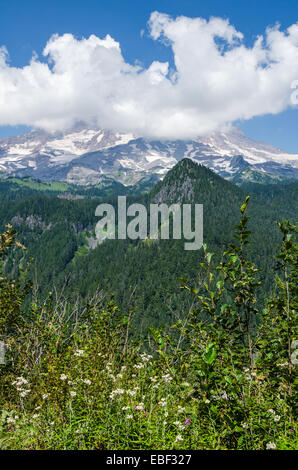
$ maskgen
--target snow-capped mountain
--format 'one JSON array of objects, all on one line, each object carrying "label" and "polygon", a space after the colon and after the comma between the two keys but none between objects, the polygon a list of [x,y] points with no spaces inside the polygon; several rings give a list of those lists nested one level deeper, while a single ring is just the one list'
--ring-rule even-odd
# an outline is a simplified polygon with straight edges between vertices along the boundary
[{"label": "snow-capped mountain", "polygon": [[227,132],[220,132],[190,141],[154,141],[136,137],[131,134],[117,133],[107,130],[86,127],[79,125],[69,131],[61,133],[57,132],[52,134],[37,130],[15,137],[0,139],[0,175],[21,177],[28,176],[45,180],[59,180],[79,184],[96,184],[104,177],[108,176],[125,184],[133,184],[148,175],[158,175],[160,178],[181,159],[189,158],[210,168],[225,178],[236,180],[265,180],[298,177],[298,155],[282,151],[263,142],[254,141],[246,136],[238,128],[233,128]]}]

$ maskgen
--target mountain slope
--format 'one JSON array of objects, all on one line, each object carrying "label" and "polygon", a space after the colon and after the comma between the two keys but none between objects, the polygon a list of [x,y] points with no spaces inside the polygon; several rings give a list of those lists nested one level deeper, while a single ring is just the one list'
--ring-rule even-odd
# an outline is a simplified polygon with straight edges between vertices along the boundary
[{"label": "mountain slope", "polygon": [[225,178],[236,182],[249,181],[267,182],[284,179],[298,179],[298,155],[285,152],[262,142],[257,142],[247,137],[237,128],[233,128],[226,132],[220,132],[190,141],[151,141],[128,134],[119,134],[106,130],[85,128],[82,124],[66,132],[49,134],[41,131],[32,131],[24,135],[0,140],[0,172],[4,176],[11,175],[21,177],[28,176],[48,181],[62,181],[75,184],[98,184],[105,175],[125,185],[133,185],[144,177],[155,175],[162,179],[167,172],[179,161],[184,158],[189,158],[208,167]]},{"label": "mountain slope", "polygon": [[[36,259],[32,271],[32,278],[37,278],[40,298],[45,297],[51,289],[63,290],[65,296],[79,302],[83,302],[97,291],[103,291],[106,301],[113,296],[123,312],[134,310],[133,322],[141,329],[170,322],[169,316],[182,315],[190,309],[189,298],[179,288],[178,277],[185,277],[196,286],[198,277],[199,263],[202,259],[202,251],[184,251],[184,240],[107,240],[96,248],[92,241],[95,225],[98,221],[94,211],[101,200],[96,199],[70,200],[38,195],[16,200],[2,200],[0,206],[0,233],[6,223],[11,223],[19,233],[19,239],[27,248],[27,257]],[[188,159],[183,159],[147,194],[128,197],[127,204],[138,202],[147,206],[154,201],[167,203],[184,202],[201,203],[204,207],[204,241],[218,262],[220,254],[231,240],[235,225],[239,220],[239,208],[246,194],[242,188]],[[248,248],[249,254],[263,270],[264,276],[259,298],[261,299],[270,292],[274,273],[274,253],[280,240],[280,234],[274,221],[284,218],[294,219],[297,212],[292,200],[297,200],[297,185],[293,183],[281,186],[272,184],[267,192],[265,185],[259,198],[256,188],[248,209],[250,217],[249,226],[253,233],[252,244]],[[17,259],[12,258],[6,268],[12,272],[17,264]],[[108,202],[117,207],[117,200],[109,198]]]}]

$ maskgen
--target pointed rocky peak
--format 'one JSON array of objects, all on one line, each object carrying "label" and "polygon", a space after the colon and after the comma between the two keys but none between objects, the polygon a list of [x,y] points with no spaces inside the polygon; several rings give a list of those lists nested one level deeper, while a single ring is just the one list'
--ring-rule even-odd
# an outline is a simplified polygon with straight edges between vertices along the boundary
[{"label": "pointed rocky peak", "polygon": [[216,194],[223,198],[230,193],[234,193],[238,195],[240,191],[236,185],[227,181],[206,167],[196,163],[190,159],[186,158],[177,163],[167,174],[164,179],[155,186],[151,192],[151,200],[155,203],[174,203],[203,202],[206,197],[210,198],[210,194]]}]

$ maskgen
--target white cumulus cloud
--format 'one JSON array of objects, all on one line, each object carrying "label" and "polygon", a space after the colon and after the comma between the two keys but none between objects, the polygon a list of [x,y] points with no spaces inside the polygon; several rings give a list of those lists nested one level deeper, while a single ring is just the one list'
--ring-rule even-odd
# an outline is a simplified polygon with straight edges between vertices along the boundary
[{"label": "white cumulus cloud", "polygon": [[51,130],[63,130],[80,121],[119,131],[128,132],[143,136],[161,138],[191,138],[218,130],[240,119],[249,119],[258,115],[278,113],[291,106],[291,83],[298,78],[298,22],[282,32],[278,26],[266,30],[263,36],[258,37],[252,47],[246,46],[242,35],[226,20],[219,18],[210,19],[179,17],[175,19],[155,11],[151,15],[148,25],[152,40],[160,41],[172,49],[175,66],[173,71],[167,62],[154,61],[147,69],[124,61],[119,43],[108,35],[103,40],[93,35],[88,38],[77,39],[71,34],[53,35],[45,46],[42,62],[35,54],[27,66],[17,68],[10,65],[8,53],[5,47],[0,48],[0,125],[26,125]]}]

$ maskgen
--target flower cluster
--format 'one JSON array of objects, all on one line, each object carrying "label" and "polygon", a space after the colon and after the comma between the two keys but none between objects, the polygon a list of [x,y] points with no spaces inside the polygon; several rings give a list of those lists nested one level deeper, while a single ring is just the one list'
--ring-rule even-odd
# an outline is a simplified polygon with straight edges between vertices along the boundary
[{"label": "flower cluster", "polygon": [[9,424],[14,425],[19,418],[16,414],[14,417],[8,416],[6,419],[7,424]]},{"label": "flower cluster", "polygon": [[179,434],[178,434],[175,440],[175,443],[178,443],[179,441],[183,441],[183,437]]},{"label": "flower cluster", "polygon": [[11,383],[14,385],[19,393],[21,398],[25,398],[30,392],[29,384],[27,380],[23,377],[17,377],[15,381]]},{"label": "flower cluster", "polygon": [[176,421],[173,423],[176,427],[177,425],[178,430],[181,431],[184,429],[184,425],[179,421]]},{"label": "flower cluster", "polygon": [[268,450],[272,450],[276,449],[276,444],[273,442],[269,442],[268,444],[267,442],[266,449]]},{"label": "flower cluster", "polygon": [[165,383],[170,383],[171,380],[172,382],[173,378],[168,372],[167,374],[163,375],[162,378],[163,379]]},{"label": "flower cluster", "polygon": [[121,389],[115,389],[117,390],[113,390],[110,395],[110,398],[113,399],[114,399],[115,396],[118,396],[124,394],[125,390]]},{"label": "flower cluster", "polygon": [[142,352],[141,357],[142,362],[146,362],[145,363],[150,361],[153,357],[154,356],[144,353],[143,354]]},{"label": "flower cluster", "polygon": [[135,406],[135,411],[144,411],[144,403],[139,403],[139,404]]},{"label": "flower cluster", "polygon": [[165,407],[167,404],[166,398],[162,398],[159,402],[159,406],[160,405],[163,407]]},{"label": "flower cluster", "polygon": [[83,350],[78,349],[74,352],[74,356],[76,357],[80,357],[84,355],[85,353],[85,351]]},{"label": "flower cluster", "polygon": [[275,422],[279,422],[281,418],[278,414],[277,415],[273,409],[269,409],[268,412],[270,414],[271,414]]}]

